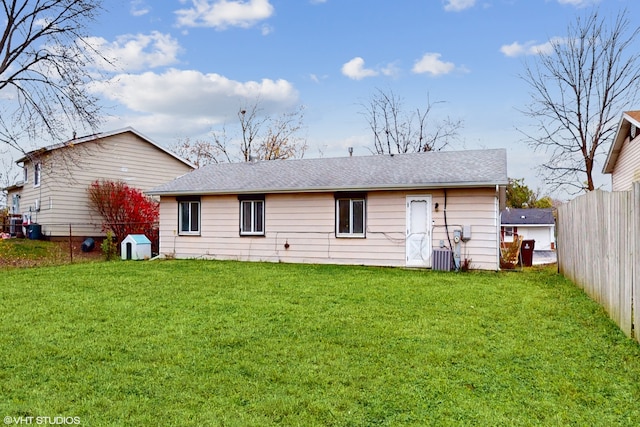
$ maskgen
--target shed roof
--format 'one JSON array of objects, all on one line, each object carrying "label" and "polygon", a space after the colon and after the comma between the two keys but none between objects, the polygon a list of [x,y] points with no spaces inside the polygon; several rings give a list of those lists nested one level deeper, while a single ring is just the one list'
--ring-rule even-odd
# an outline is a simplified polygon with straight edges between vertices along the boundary
[{"label": "shed roof", "polygon": [[507,184],[507,171],[506,150],[502,149],[418,153],[395,155],[379,155],[330,158],[262,161],[255,162],[212,164],[193,171],[149,191],[153,195],[226,194],[338,191],[355,191],[362,190],[491,186]]},{"label": "shed roof", "polygon": [[531,208],[527,209],[511,208],[504,209],[501,214],[501,225],[551,225],[555,224],[555,217],[554,219],[552,208]]},{"label": "shed roof", "polygon": [[125,237],[125,238],[122,243],[129,241],[133,240],[132,241],[137,244],[151,244],[151,242],[147,237],[146,235],[142,234],[130,234]]}]

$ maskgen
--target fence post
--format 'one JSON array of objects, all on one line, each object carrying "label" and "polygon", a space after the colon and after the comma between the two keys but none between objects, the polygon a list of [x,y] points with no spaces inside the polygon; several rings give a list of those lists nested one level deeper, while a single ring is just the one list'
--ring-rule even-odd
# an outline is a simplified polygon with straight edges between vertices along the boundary
[{"label": "fence post", "polygon": [[632,242],[630,247],[631,253],[631,296],[632,336],[635,340],[640,342],[639,332],[637,330],[640,326],[640,310],[638,306],[640,302],[638,296],[640,293],[640,266],[637,265],[640,261],[640,194],[640,182],[636,182],[632,184],[631,195],[631,215],[630,234]]},{"label": "fence post", "polygon": [[69,227],[69,243],[70,259],[71,264],[73,261],[73,254],[72,235],[72,225],[70,222]]}]

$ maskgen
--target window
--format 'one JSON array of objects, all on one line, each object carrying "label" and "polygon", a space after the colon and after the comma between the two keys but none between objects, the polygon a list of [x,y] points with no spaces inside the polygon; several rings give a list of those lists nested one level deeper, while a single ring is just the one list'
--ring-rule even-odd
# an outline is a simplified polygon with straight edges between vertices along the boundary
[{"label": "window", "polygon": [[36,163],[34,166],[34,187],[36,187],[40,186],[41,178],[41,163]]},{"label": "window", "polygon": [[198,198],[178,198],[179,210],[179,235],[200,235],[200,199]]},{"label": "window", "polygon": [[366,201],[364,194],[349,197],[345,195],[336,195],[336,237],[365,237]]},{"label": "window", "polygon": [[28,169],[26,165],[23,168],[23,182],[26,183],[28,182]]},{"label": "window", "polygon": [[264,196],[256,197],[255,196],[250,198],[240,197],[240,235],[259,235],[264,236],[265,211],[264,206]]},{"label": "window", "polygon": [[20,211],[19,202],[20,204],[20,195],[15,194],[15,195],[12,196],[12,213],[15,214],[19,213]]},{"label": "window", "polygon": [[504,241],[507,242],[512,242],[518,235],[517,231],[518,233],[517,227],[506,226],[502,226],[502,236]]}]

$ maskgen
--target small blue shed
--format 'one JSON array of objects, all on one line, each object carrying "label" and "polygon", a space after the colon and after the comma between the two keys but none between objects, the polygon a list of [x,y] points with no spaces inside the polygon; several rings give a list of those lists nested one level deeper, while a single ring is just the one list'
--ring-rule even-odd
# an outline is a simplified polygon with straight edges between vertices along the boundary
[{"label": "small blue shed", "polygon": [[129,234],[121,243],[121,258],[124,260],[143,260],[151,258],[151,242],[144,234]]}]

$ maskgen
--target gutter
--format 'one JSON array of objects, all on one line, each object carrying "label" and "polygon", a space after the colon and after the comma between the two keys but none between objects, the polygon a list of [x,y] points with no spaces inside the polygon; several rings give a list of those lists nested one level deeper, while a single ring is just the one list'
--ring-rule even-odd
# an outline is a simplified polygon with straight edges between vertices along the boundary
[{"label": "gutter", "polygon": [[481,182],[477,183],[437,183],[412,185],[408,184],[404,185],[389,185],[358,187],[335,187],[283,188],[227,189],[221,190],[190,190],[180,191],[162,190],[154,191],[153,189],[145,192],[145,194],[157,196],[208,195],[226,195],[249,194],[280,194],[303,193],[318,193],[350,191],[392,191],[415,190],[431,190],[444,189],[467,188],[486,188],[497,187],[503,185],[507,185],[507,182]]}]

